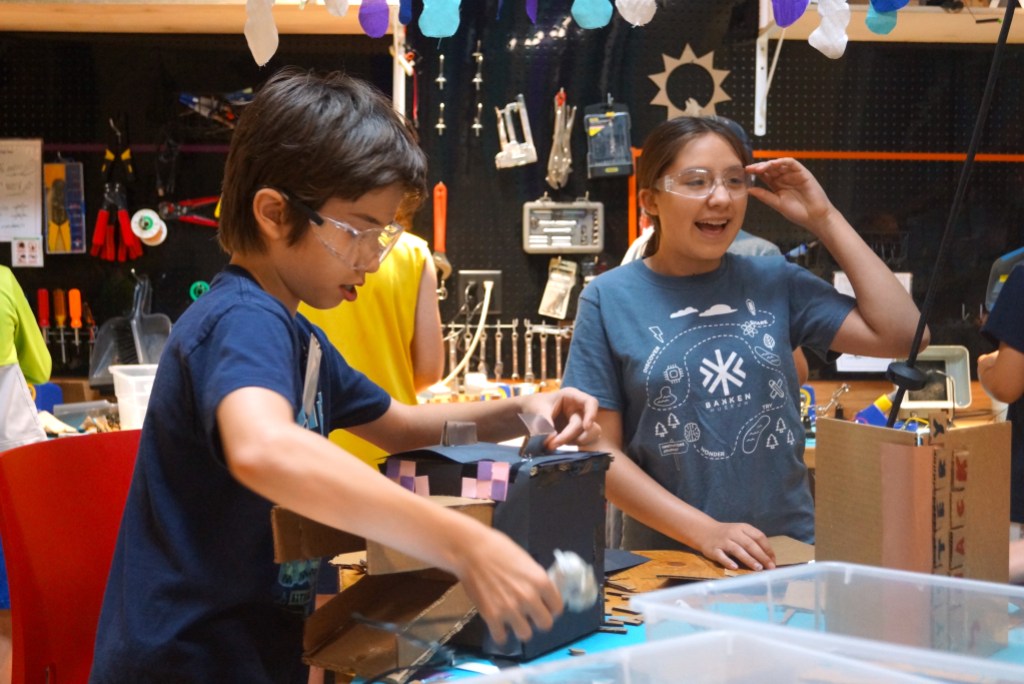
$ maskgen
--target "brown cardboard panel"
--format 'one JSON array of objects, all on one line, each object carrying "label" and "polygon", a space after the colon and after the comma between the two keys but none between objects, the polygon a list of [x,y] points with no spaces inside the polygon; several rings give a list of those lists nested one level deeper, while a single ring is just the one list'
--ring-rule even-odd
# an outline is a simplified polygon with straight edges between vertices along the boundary
[{"label": "brown cardboard panel", "polygon": [[963,521],[964,545],[963,573],[965,577],[1004,583],[1008,581],[1008,539],[1007,530],[1010,513],[1010,458],[1011,424],[1003,422],[948,430],[944,437],[947,447],[955,453],[963,451],[968,453],[969,475],[964,489],[965,515]]},{"label": "brown cardboard panel", "polygon": [[409,633],[419,640],[443,644],[476,614],[476,609],[460,584],[411,573],[364,577],[317,610],[307,619],[304,637],[304,662],[333,671],[369,677],[397,667],[413,666],[425,662],[432,652],[423,645],[401,638],[393,633],[356,621],[352,614],[357,613],[372,620],[410,627]]},{"label": "brown cardboard panel", "polygon": [[819,419],[816,428],[816,535],[815,554],[818,561],[842,561],[878,566],[882,565],[882,543],[881,466],[878,450],[883,443],[913,446],[917,437],[912,433],[833,419]]},{"label": "brown cardboard panel", "polygon": [[879,447],[879,463],[881,479],[882,532],[882,565],[887,568],[929,573],[933,570],[933,523],[934,499],[933,495],[934,447],[929,446],[915,447],[882,443]]},{"label": "brown cardboard panel", "polygon": [[271,512],[274,546],[274,559],[276,563],[323,557],[332,557],[339,554],[362,550],[366,548],[366,543],[363,538],[331,527],[304,517],[282,507],[275,506]]},{"label": "brown cardboard panel", "polygon": [[[396,550],[368,539],[366,546],[366,566],[368,575],[380,575],[407,572],[426,569],[432,567],[427,563]],[[489,527],[492,526],[494,507],[495,502],[450,496],[430,496],[432,500],[439,504],[469,516]]]}]

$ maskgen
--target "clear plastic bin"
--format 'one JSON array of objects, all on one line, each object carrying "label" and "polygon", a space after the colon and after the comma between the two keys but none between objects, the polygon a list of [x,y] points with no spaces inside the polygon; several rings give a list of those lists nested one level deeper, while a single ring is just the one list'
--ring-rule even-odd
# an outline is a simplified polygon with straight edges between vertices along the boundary
[{"label": "clear plastic bin", "polygon": [[851,684],[926,683],[926,679],[882,668],[859,661],[828,654],[757,636],[730,631],[713,631],[562,660],[548,664],[505,669],[498,674],[473,679],[474,684],[675,684],[683,681],[689,684],[709,684],[805,682],[827,682],[831,684]]},{"label": "clear plastic bin", "polygon": [[142,427],[157,367],[157,364],[140,364],[138,365],[113,365],[108,368],[113,378],[115,391],[118,401],[121,429],[137,429]]},{"label": "clear plastic bin", "polygon": [[1024,587],[827,561],[667,589],[632,597],[630,606],[644,614],[647,639],[656,640],[708,629],[735,629],[944,681],[1000,683],[1024,681]]}]

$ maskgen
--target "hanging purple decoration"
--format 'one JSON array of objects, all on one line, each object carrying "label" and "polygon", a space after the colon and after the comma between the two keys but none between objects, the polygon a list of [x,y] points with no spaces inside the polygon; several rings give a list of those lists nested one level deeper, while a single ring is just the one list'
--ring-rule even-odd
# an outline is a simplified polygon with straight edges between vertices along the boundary
[{"label": "hanging purple decoration", "polygon": [[794,23],[803,15],[807,8],[809,0],[772,0],[772,8],[776,24],[782,28],[787,27]]},{"label": "hanging purple decoration", "polygon": [[390,22],[389,11],[387,0],[363,0],[360,6],[358,16],[359,21],[362,28],[367,35],[374,38],[380,38],[386,34]]},{"label": "hanging purple decoration", "polygon": [[898,10],[908,4],[909,0],[870,0],[870,5],[879,13],[893,12]]},{"label": "hanging purple decoration", "polygon": [[537,20],[538,0],[526,0],[525,5],[526,13],[532,24],[536,24]]},{"label": "hanging purple decoration", "polygon": [[413,9],[413,4],[412,0],[400,0],[400,4],[398,17],[399,21],[403,26],[407,26],[412,21]]}]

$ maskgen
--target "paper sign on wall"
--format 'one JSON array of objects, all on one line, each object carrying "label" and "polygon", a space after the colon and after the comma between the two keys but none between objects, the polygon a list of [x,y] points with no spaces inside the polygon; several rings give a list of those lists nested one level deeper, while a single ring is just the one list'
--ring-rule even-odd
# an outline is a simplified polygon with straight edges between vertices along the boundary
[{"label": "paper sign on wall", "polygon": [[0,139],[0,242],[10,242],[14,239],[40,236],[42,231],[42,139]]}]

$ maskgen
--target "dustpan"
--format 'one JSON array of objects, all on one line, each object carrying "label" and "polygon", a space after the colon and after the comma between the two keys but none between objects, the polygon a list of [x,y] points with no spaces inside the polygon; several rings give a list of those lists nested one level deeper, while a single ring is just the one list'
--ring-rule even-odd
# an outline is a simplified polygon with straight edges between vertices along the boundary
[{"label": "dustpan", "polygon": [[134,290],[132,310],[129,315],[109,319],[100,326],[90,361],[89,384],[94,389],[113,387],[113,378],[109,370],[110,365],[157,364],[172,327],[169,316],[149,313],[152,293],[149,277],[133,273],[137,282]]}]

